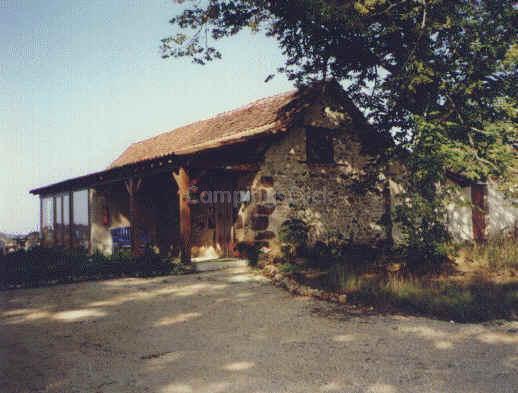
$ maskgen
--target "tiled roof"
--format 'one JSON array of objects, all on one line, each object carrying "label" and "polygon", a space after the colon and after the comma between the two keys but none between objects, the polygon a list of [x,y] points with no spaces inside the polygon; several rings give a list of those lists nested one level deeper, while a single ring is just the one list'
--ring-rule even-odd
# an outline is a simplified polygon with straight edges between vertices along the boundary
[{"label": "tiled roof", "polygon": [[282,131],[286,129],[295,112],[293,104],[299,95],[296,90],[255,101],[243,107],[219,114],[211,118],[193,123],[133,144],[128,147],[109,167],[112,168],[173,154],[178,155],[189,154],[231,143],[235,143],[252,136],[272,132]]}]

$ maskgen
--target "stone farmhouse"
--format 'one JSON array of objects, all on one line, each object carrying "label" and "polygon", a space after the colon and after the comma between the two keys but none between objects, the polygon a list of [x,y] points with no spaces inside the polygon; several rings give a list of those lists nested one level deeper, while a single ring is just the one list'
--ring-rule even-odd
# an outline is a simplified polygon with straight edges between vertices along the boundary
[{"label": "stone farmhouse", "polygon": [[[373,130],[337,84],[329,83],[306,88],[258,100],[240,108],[166,132],[131,145],[104,170],[32,190],[41,200],[40,226],[43,245],[83,246],[91,252],[112,253],[127,247],[135,255],[141,255],[146,247],[152,247],[163,255],[180,256],[185,263],[193,257],[234,256],[238,242],[254,242],[274,253],[280,252],[279,228],[288,218],[300,218],[309,224],[311,240],[325,239],[331,233],[340,233],[352,242],[362,244],[382,244],[393,239],[397,232],[386,218],[397,193],[397,169],[382,172],[377,165],[380,154],[389,143]],[[483,240],[489,234],[516,226],[518,211],[487,184],[472,184],[457,176],[452,176],[452,181],[459,186],[459,204],[449,205],[448,226],[458,240]]]}]

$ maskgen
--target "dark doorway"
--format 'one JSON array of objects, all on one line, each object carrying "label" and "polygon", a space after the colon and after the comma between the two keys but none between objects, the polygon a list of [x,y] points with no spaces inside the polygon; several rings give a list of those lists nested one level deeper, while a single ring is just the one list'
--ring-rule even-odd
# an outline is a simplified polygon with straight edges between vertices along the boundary
[{"label": "dark doorway", "polygon": [[233,221],[233,185],[232,176],[229,174],[219,174],[214,177],[214,183],[213,198],[215,217],[215,238],[216,248],[221,250],[221,256],[228,257],[233,255],[232,229]]}]

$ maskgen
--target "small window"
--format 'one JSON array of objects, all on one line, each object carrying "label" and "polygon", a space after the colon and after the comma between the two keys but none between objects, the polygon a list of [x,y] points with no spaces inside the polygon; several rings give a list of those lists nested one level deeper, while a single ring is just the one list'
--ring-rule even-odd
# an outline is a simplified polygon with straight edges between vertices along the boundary
[{"label": "small window", "polygon": [[307,159],[308,163],[327,164],[334,162],[333,145],[333,139],[332,135],[328,130],[316,128],[308,128],[306,134],[306,139]]}]

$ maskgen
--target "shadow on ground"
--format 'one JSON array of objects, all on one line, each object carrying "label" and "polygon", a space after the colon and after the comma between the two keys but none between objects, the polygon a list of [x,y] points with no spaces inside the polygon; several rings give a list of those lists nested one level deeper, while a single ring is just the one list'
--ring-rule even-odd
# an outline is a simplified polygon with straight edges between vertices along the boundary
[{"label": "shadow on ground", "polygon": [[132,278],[31,289],[0,292],[0,392],[156,392],[160,393],[207,392],[429,392],[511,392],[518,384],[518,331],[515,323],[458,325],[424,318],[355,314],[348,309],[306,298],[293,297],[244,267],[194,275],[143,279]]}]

